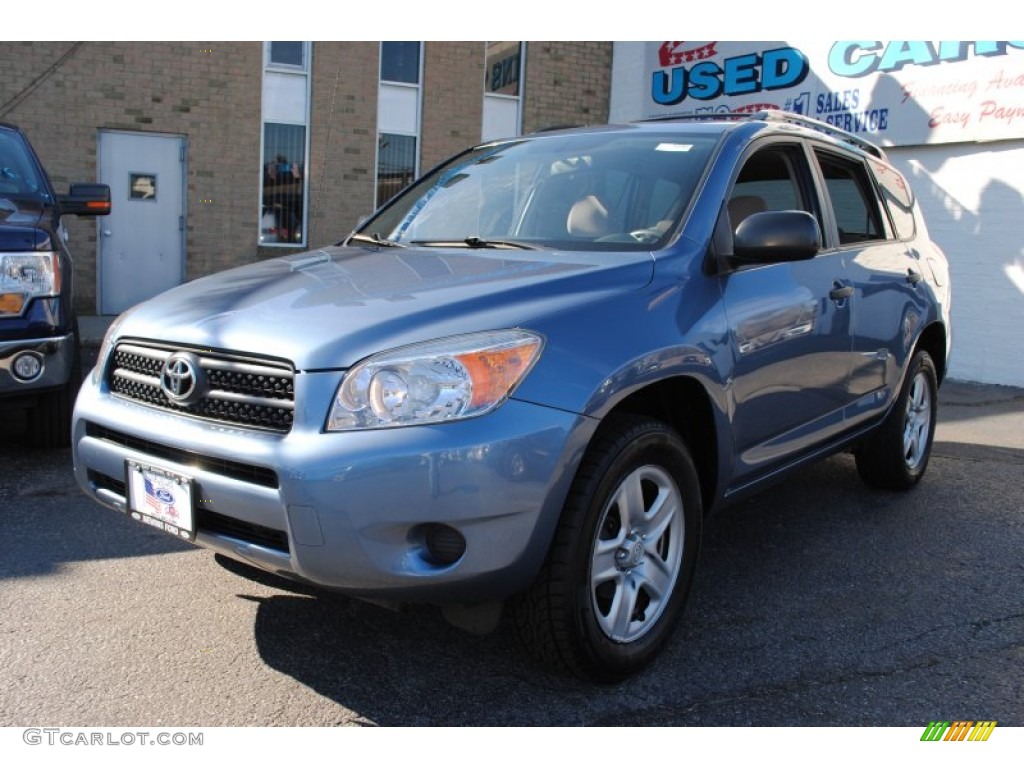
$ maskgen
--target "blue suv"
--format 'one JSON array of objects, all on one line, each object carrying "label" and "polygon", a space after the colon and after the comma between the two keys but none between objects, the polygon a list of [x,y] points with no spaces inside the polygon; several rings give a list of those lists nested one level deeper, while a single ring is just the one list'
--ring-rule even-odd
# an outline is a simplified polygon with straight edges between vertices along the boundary
[{"label": "blue suv", "polygon": [[73,441],[76,479],[91,498],[172,535],[288,578],[379,600],[435,602],[457,623],[494,624],[508,600],[525,643],[541,657],[590,680],[619,680],[647,664],[670,637],[692,582],[706,515],[828,454],[851,449],[867,484],[909,490],[926,471],[936,419],[937,390],[948,361],[950,285],[946,258],[931,241],[907,180],[869,142],[799,116],[773,112],[553,131],[476,146],[437,167],[385,205],[339,245],[234,269],[180,286],[127,312],[112,326],[75,408]]}]

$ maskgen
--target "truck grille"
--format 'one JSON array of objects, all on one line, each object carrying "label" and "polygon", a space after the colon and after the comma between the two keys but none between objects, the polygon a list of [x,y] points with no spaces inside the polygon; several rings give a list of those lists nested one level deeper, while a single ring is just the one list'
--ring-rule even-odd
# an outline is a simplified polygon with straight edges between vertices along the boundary
[{"label": "truck grille", "polygon": [[[109,369],[108,384],[112,393],[133,401],[211,421],[287,433],[292,426],[294,411],[294,372],[292,366],[283,362],[182,347],[174,347],[138,342],[122,342],[115,349]],[[190,388],[186,398],[175,398],[171,373],[186,381]],[[179,358],[187,361],[174,370],[169,370]]]}]

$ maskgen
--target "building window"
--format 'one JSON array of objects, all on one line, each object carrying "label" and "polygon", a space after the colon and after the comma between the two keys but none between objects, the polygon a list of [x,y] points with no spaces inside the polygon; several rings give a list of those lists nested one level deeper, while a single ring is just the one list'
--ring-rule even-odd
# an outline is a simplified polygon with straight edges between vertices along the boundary
[{"label": "building window", "polygon": [[519,135],[521,132],[522,77],[524,72],[524,45],[517,41],[486,42],[484,81],[484,94],[482,136],[483,141]]},{"label": "building window", "polygon": [[268,47],[268,65],[272,67],[278,66],[299,68],[305,70],[307,43],[300,41],[271,41]]},{"label": "building window", "polygon": [[521,71],[521,42],[487,42],[486,47],[486,58],[485,89],[488,94],[499,94],[516,97],[520,95],[519,90]]},{"label": "building window", "polygon": [[378,97],[378,145],[376,185],[376,206],[381,206],[416,178],[418,171],[421,101],[422,44],[418,42],[382,42],[380,52],[380,79]]},{"label": "building window", "polygon": [[264,123],[263,150],[263,175],[261,229],[261,242],[272,244],[303,244],[305,204],[305,171],[306,126]]},{"label": "building window", "polygon": [[309,67],[312,46],[306,42],[275,42],[266,42],[262,100],[262,154],[261,193],[259,217],[259,244],[271,246],[305,246],[306,221],[309,106]]},{"label": "building window", "polygon": [[377,207],[382,205],[411,183],[415,179],[416,171],[417,137],[397,134],[381,133],[378,142]]},{"label": "building window", "polygon": [[420,42],[382,42],[381,47],[381,62],[380,81],[385,82],[391,82],[413,84],[418,84],[420,80]]}]

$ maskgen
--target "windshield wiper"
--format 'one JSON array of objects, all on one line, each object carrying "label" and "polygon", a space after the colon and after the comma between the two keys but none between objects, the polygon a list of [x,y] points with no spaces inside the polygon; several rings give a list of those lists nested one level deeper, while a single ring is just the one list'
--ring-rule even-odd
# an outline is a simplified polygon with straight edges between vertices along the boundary
[{"label": "windshield wiper", "polygon": [[361,233],[352,233],[342,244],[347,245],[352,241],[364,242],[383,247],[394,247],[403,248],[407,247],[405,244],[395,241],[382,238],[379,233],[374,232],[369,234]]},{"label": "windshield wiper", "polygon": [[475,236],[470,236],[460,240],[412,240],[410,244],[434,247],[458,247],[481,248],[538,250],[537,246],[515,241],[486,239]]}]

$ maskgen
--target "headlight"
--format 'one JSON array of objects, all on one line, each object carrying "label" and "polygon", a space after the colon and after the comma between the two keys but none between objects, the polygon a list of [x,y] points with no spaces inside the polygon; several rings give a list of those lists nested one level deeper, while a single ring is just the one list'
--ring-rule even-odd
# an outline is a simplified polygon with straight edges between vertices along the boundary
[{"label": "headlight", "polygon": [[58,254],[49,251],[13,253],[0,254],[0,316],[20,315],[30,299],[37,297],[48,297],[60,295],[61,279]]},{"label": "headlight", "polygon": [[543,343],[539,335],[520,330],[506,330],[460,336],[409,346],[370,357],[348,371],[336,393],[327,422],[327,431],[355,430],[437,423],[478,416],[493,410],[505,401],[538,359]]}]

